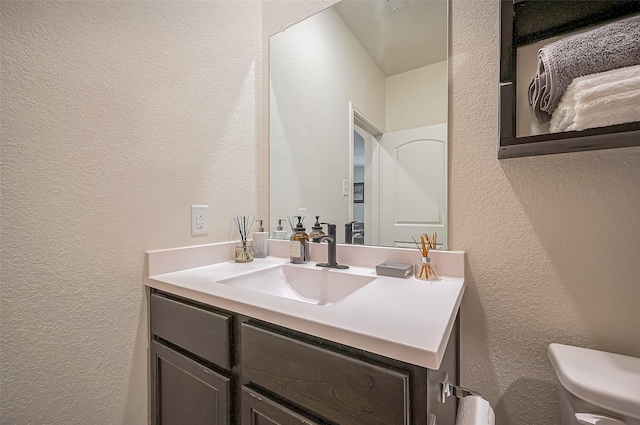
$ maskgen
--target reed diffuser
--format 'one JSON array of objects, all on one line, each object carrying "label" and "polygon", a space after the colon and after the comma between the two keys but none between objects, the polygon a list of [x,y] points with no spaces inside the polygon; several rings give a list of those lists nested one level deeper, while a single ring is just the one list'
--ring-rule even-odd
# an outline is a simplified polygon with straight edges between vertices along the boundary
[{"label": "reed diffuser", "polygon": [[429,250],[437,248],[437,233],[435,233],[431,236],[425,233],[420,235],[420,245],[414,237],[411,237],[421,253],[421,262],[415,264],[415,278],[422,280],[440,280],[436,272],[436,264],[431,262],[431,258],[429,256]]},{"label": "reed diffuser", "polygon": [[239,245],[235,247],[235,261],[241,263],[245,263],[253,261],[254,257],[253,248],[248,242],[247,239],[255,220],[255,217],[239,216],[233,218],[239,232],[241,241]]}]

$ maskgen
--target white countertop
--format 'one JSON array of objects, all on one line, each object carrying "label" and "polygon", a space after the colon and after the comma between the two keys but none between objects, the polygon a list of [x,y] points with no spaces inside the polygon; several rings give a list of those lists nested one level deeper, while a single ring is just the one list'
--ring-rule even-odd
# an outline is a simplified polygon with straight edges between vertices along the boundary
[{"label": "white countertop", "polygon": [[[229,261],[149,276],[145,281],[147,286],[261,320],[360,349],[431,369],[439,368],[450,336],[465,288],[464,279],[457,277],[442,277],[440,281],[421,281],[412,277],[407,279],[377,276],[373,268],[352,266],[347,270],[331,270],[332,273],[361,274],[373,276],[375,280],[331,306],[320,306],[217,283],[223,279],[289,262],[288,258],[270,257],[243,264]],[[314,262],[297,267],[316,267]]]}]

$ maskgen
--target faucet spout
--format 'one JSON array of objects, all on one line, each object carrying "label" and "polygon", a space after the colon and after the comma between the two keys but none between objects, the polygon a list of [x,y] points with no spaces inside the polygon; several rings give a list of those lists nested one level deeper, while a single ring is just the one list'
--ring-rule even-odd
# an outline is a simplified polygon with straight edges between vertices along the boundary
[{"label": "faucet spout", "polygon": [[328,223],[321,223],[327,225],[328,235],[324,235],[319,238],[318,242],[328,242],[328,254],[326,263],[318,263],[317,266],[320,267],[332,268],[343,269],[347,269],[349,266],[338,264],[336,258],[336,225]]},{"label": "faucet spout", "polygon": [[317,242],[327,242],[331,244],[333,244],[335,243],[335,239],[331,236],[327,235],[326,235],[319,237],[317,240]]}]

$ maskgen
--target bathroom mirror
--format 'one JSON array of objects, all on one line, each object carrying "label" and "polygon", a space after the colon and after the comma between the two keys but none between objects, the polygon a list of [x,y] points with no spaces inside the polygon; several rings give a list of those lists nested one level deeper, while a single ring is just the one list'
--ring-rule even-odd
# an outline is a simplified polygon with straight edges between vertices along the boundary
[{"label": "bathroom mirror", "polygon": [[337,224],[337,242],[400,247],[415,247],[412,238],[424,233],[438,233],[438,248],[447,247],[447,153],[448,65],[447,61],[448,5],[447,0],[343,0],[334,5],[270,37],[269,48],[270,230],[275,230],[280,219],[285,230],[290,233],[287,217],[303,214],[308,233],[319,215],[322,222]]}]

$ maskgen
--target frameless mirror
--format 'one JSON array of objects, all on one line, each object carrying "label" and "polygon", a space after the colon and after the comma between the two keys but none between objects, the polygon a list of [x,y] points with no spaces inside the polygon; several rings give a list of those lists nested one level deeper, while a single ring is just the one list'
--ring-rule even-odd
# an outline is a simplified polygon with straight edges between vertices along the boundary
[{"label": "frameless mirror", "polygon": [[415,246],[411,237],[437,232],[439,249],[447,248],[447,120],[448,98],[447,33],[448,13],[447,0],[344,0],[270,37],[269,48],[270,229],[275,230],[279,219],[290,234],[287,216],[304,215],[307,233],[319,215],[321,222],[335,223],[338,229],[338,242],[401,247]]}]

